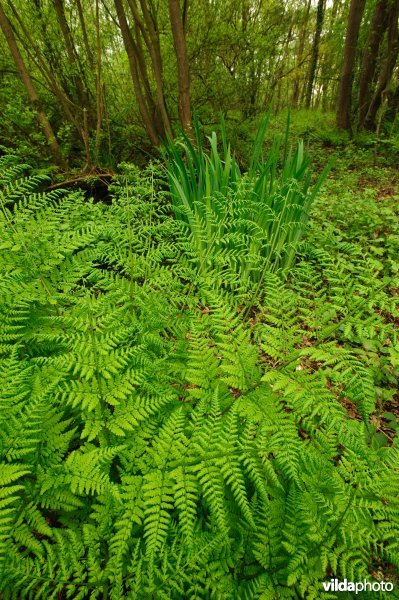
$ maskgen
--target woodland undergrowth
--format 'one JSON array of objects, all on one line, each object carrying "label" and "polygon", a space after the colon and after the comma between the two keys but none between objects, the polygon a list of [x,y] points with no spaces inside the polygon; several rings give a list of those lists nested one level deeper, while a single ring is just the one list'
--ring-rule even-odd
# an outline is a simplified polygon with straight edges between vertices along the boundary
[{"label": "woodland undergrowth", "polygon": [[143,170],[124,164],[112,187],[113,200],[110,206],[85,199],[81,192],[45,191],[46,179],[7,153],[0,160],[0,381],[0,590],[3,598],[215,599],[336,598],[335,593],[323,591],[321,582],[330,579],[397,581],[399,562],[398,396],[399,362],[398,324],[399,314],[398,257],[399,233],[397,207],[367,191],[357,194],[338,186],[346,168],[337,163],[309,213],[314,190],[301,144],[291,155],[283,145],[264,157],[256,150],[248,174],[241,173],[225,140],[222,155],[213,136],[209,153],[187,140],[166,150],[169,179],[160,164],[153,163]]}]

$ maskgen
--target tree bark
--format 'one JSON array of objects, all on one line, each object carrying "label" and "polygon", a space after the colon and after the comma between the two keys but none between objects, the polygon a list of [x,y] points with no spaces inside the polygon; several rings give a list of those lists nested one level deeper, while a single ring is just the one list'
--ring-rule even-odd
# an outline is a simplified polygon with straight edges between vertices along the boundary
[{"label": "tree bark", "polygon": [[370,103],[365,120],[365,128],[371,130],[375,130],[377,113],[381,105],[384,94],[386,94],[395,68],[399,51],[399,35],[398,28],[399,6],[399,0],[393,0],[390,4],[388,18],[387,49],[385,59],[377,85],[376,89]]},{"label": "tree bark", "polygon": [[68,59],[72,68],[75,67],[76,70],[72,76],[76,89],[78,100],[82,110],[85,108],[89,110],[89,99],[87,89],[87,87],[84,82],[84,69],[81,64],[73,41],[72,36],[65,14],[63,0],[53,0],[53,3],[58,21],[65,44],[67,53]]},{"label": "tree bark", "polygon": [[[322,83],[321,98],[322,111],[326,112],[331,101],[331,94],[329,94],[331,80],[330,76],[333,65],[331,53],[328,49],[324,54],[321,69],[321,79]],[[333,38],[335,25],[337,18],[339,5],[341,4],[340,0],[334,0],[331,9],[327,39],[328,44]]]},{"label": "tree bark", "polygon": [[143,120],[143,123],[150,140],[153,145],[158,146],[160,142],[155,126],[151,117],[141,88],[139,75],[137,54],[134,41],[128,25],[124,8],[121,0],[114,0],[114,2],[120,27],[125,48],[128,58],[131,75],[140,113]]},{"label": "tree bark", "polygon": [[77,98],[77,112],[81,112],[81,117],[77,120],[84,124],[80,128],[80,134],[84,144],[86,156],[87,165],[91,165],[90,145],[89,142],[90,133],[94,126],[95,118],[89,92],[85,80],[85,71],[83,66],[80,61],[65,14],[64,5],[64,0],[53,0],[53,3],[58,21],[65,44],[68,58],[72,71],[71,79],[75,87]]},{"label": "tree bark", "polygon": [[274,110],[277,114],[280,110],[281,106],[281,95],[284,76],[284,68],[288,54],[289,47],[292,39],[292,34],[295,18],[295,12],[290,23],[284,45],[280,55],[279,60],[276,66],[274,80],[272,87],[274,89],[276,89],[275,102]]},{"label": "tree bark", "polygon": [[45,113],[34,85],[19,49],[9,20],[0,2],[0,25],[21,80],[28,94],[30,100],[37,115],[37,119],[47,141],[52,157],[56,164],[66,167],[66,163],[60,152],[60,149],[51,125]]},{"label": "tree bark", "polygon": [[91,69],[94,69],[94,59],[92,50],[91,50],[88,38],[86,25],[81,0],[76,0],[80,24],[82,32],[83,40],[84,45],[88,63]]},{"label": "tree bark", "polygon": [[[306,7],[303,23],[301,25],[299,36],[298,50],[296,63],[297,69],[302,65],[303,61],[303,57],[307,32],[308,22],[311,4],[311,0],[308,0]],[[294,83],[294,89],[292,99],[292,104],[293,108],[297,108],[299,100],[300,92],[300,77],[297,73]]]},{"label": "tree bark", "polygon": [[306,108],[310,108],[313,91],[314,82],[317,68],[319,53],[319,48],[320,40],[323,24],[324,16],[325,0],[318,0],[317,10],[316,25],[315,35],[313,41],[311,62],[310,66],[308,83],[305,104]]},{"label": "tree bark", "polygon": [[173,137],[173,133],[164,95],[163,74],[163,65],[160,46],[159,33],[156,18],[147,5],[146,0],[140,0],[141,7],[145,24],[149,35],[145,35],[145,28],[139,17],[136,5],[134,0],[128,0],[130,6],[134,17],[138,21],[140,28],[143,33],[143,37],[149,51],[151,59],[156,87],[158,108],[162,119],[164,129],[171,139]]},{"label": "tree bark", "polygon": [[397,84],[395,88],[391,91],[387,100],[387,109],[384,116],[386,122],[392,125],[394,122],[399,109],[399,84]]},{"label": "tree bark", "polygon": [[370,28],[363,54],[359,83],[359,104],[358,127],[359,129],[364,126],[366,117],[370,103],[372,92],[372,86],[374,78],[379,49],[388,25],[388,0],[379,0],[375,7],[370,26]]},{"label": "tree bark", "polygon": [[[58,71],[62,68],[54,56],[53,51],[48,39],[45,34],[45,28],[41,27],[47,53],[42,54],[40,47],[34,40],[25,24],[13,5],[10,8],[21,29],[23,35],[20,40],[27,54],[38,69],[47,83],[51,92],[52,92],[62,108],[66,118],[76,129],[84,145],[87,155],[87,143],[84,125],[84,116],[81,111],[79,106],[77,111],[76,106],[69,96],[68,91],[61,86],[56,77]],[[40,25],[42,26],[40,8],[35,1],[35,4]],[[44,57],[44,56],[48,59],[48,65]]]},{"label": "tree bark", "polygon": [[144,53],[142,42],[142,38],[139,25],[135,20],[134,25],[135,38],[131,35],[134,50],[137,64],[145,101],[154,126],[158,136],[162,137],[164,134],[164,130],[157,105],[154,100],[149,78],[148,73],[148,62]]},{"label": "tree bark", "polygon": [[358,36],[365,5],[365,0],[351,0],[348,19],[344,51],[344,57],[340,80],[336,120],[338,129],[351,130],[351,114],[352,94],[353,76],[355,61]]},{"label": "tree bark", "polygon": [[103,114],[103,97],[102,74],[102,65],[101,42],[99,8],[99,0],[95,0],[95,16],[96,38],[96,111],[97,115],[94,160],[95,164],[98,164],[101,141],[101,133]]},{"label": "tree bark", "polygon": [[191,114],[190,91],[190,79],[185,36],[179,0],[169,0],[169,12],[177,63],[179,95],[179,116],[182,127],[185,132],[190,132],[191,128]]}]

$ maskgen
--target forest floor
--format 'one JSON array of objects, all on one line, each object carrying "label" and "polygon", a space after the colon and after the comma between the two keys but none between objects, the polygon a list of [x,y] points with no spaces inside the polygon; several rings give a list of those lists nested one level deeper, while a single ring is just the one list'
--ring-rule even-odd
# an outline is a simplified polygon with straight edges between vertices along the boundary
[{"label": "forest floor", "polygon": [[[324,245],[330,234],[335,237],[337,249],[349,242],[361,249],[362,257],[375,267],[370,269],[370,276],[374,279],[388,278],[386,290],[396,306],[399,296],[399,175],[396,156],[375,154],[373,150],[365,150],[351,146],[327,151],[331,155],[332,169],[316,201],[312,212],[313,222],[311,228],[312,232]],[[390,441],[399,430],[399,391],[395,388],[397,384],[394,375],[393,386],[385,380],[387,394],[382,393],[379,409],[372,419],[378,431],[383,432]],[[386,323],[390,323],[399,336],[399,311],[394,309],[390,314],[376,308],[377,312],[381,315]],[[326,156],[323,145],[317,144],[310,149],[317,162],[321,156]],[[343,403],[352,418],[361,418],[352,403],[342,398]],[[398,375],[397,357],[390,368]],[[381,416],[385,412],[387,418]]]},{"label": "forest floor", "polygon": [[[0,265],[1,356],[2,399],[1,464],[13,474],[5,481],[5,493],[14,493],[4,536],[12,565],[0,585],[0,590],[17,589],[29,581],[37,598],[47,598],[49,588],[64,594],[65,577],[57,562],[80,566],[68,575],[68,594],[80,598],[82,580],[89,589],[117,589],[116,572],[136,597],[191,598],[193,586],[208,590],[212,568],[221,569],[213,587],[225,586],[223,598],[256,598],[255,585],[273,597],[322,599],[322,582],[334,577],[397,582],[398,494],[397,466],[399,429],[399,176],[392,157],[351,143],[335,146],[314,138],[309,145],[316,176],[330,159],[332,168],[311,209],[309,223],[296,250],[296,262],[286,271],[249,270],[252,235],[233,236],[234,217],[212,248],[215,255],[201,254],[207,226],[200,222],[198,240],[172,211],[164,170],[158,161],[143,168],[125,163],[109,188],[103,185],[95,197],[96,186],[43,190],[49,182],[31,172],[14,156],[0,158],[2,195]],[[162,557],[164,545],[181,544],[188,571],[181,578],[181,556]],[[246,219],[246,207],[253,199],[244,185],[231,194]],[[142,552],[142,580],[126,567],[134,551]],[[234,205],[228,193],[213,197],[216,209]],[[189,483],[182,501],[180,470],[187,469]],[[208,546],[213,539],[212,553],[199,558],[198,548]],[[195,553],[185,543],[187,534],[196,537]],[[137,512],[129,536],[125,535],[133,507]],[[144,481],[144,492],[132,491],[137,481]],[[86,569],[85,552],[91,552],[90,567]],[[23,526],[24,547],[17,535]],[[95,532],[95,546],[86,531]]]}]

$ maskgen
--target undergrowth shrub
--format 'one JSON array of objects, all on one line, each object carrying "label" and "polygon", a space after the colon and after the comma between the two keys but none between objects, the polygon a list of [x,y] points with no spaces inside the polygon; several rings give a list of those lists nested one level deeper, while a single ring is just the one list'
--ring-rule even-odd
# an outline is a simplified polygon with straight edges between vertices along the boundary
[{"label": "undergrowth shrub", "polygon": [[253,145],[248,171],[243,174],[227,140],[224,121],[221,125],[222,153],[218,147],[217,135],[214,131],[209,138],[210,152],[206,151],[202,141],[199,122],[194,123],[195,143],[183,133],[183,140],[179,145],[169,140],[164,149],[173,208],[176,216],[184,225],[185,236],[189,239],[195,251],[197,267],[201,273],[213,271],[218,275],[231,272],[237,274],[241,282],[261,281],[266,272],[286,272],[291,268],[305,227],[312,202],[326,175],[327,169],[312,188],[308,159],[304,151],[303,143],[299,142],[296,151],[292,152],[288,144],[289,118],[284,139],[275,138],[265,157],[262,148],[268,125],[268,115],[260,123]]},{"label": "undergrowth shrub", "polygon": [[376,438],[376,391],[379,386],[396,385],[399,374],[389,351],[398,352],[397,329],[398,301],[390,292],[391,280],[375,282],[375,265],[348,243],[337,249],[315,237],[304,244],[289,281],[267,272],[255,308],[249,313],[243,309],[242,297],[227,290],[211,277],[200,277],[183,244],[180,224],[174,219],[164,193],[161,168],[153,164],[142,173],[127,165],[114,184],[114,201],[110,207],[92,203],[78,193],[35,191],[41,180],[27,176],[11,156],[0,158],[1,199],[0,298],[0,590],[4,599],[107,598],[221,599],[336,598],[323,590],[321,582],[334,577],[356,580],[392,577],[398,569],[399,510],[398,447],[395,435]]}]

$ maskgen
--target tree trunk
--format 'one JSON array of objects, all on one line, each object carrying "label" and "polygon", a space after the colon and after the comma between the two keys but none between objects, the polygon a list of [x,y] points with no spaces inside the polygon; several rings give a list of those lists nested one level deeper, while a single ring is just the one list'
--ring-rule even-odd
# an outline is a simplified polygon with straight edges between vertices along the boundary
[{"label": "tree trunk", "polygon": [[276,89],[275,102],[275,112],[278,113],[281,107],[281,103],[282,81],[284,77],[284,68],[289,52],[289,48],[292,38],[292,33],[296,14],[294,13],[288,29],[287,35],[277,64],[275,70],[275,72],[273,88]]},{"label": "tree trunk", "polygon": [[318,0],[317,10],[316,27],[315,34],[313,42],[311,62],[310,66],[308,83],[306,95],[306,99],[305,104],[306,108],[310,108],[313,90],[314,83],[317,67],[319,52],[319,47],[321,34],[323,25],[324,15],[325,0]]},{"label": "tree trunk", "polygon": [[[324,54],[321,69],[321,82],[322,80],[321,103],[323,112],[326,112],[331,101],[331,93],[329,95],[331,79],[331,74],[333,66],[333,61],[331,53],[327,45],[327,48]],[[330,18],[327,38],[328,44],[333,38],[335,25],[337,18],[339,5],[341,4],[339,0],[333,0],[333,4],[331,8]]]},{"label": "tree trunk", "polygon": [[398,27],[399,5],[399,0],[394,0],[390,4],[390,8],[388,16],[387,50],[385,59],[377,85],[375,92],[369,106],[365,121],[365,127],[370,130],[375,130],[377,113],[381,105],[383,96],[387,92],[395,67],[399,51],[399,36]]},{"label": "tree trunk", "polygon": [[157,23],[155,15],[151,13],[150,9],[147,5],[146,0],[140,0],[141,8],[144,20],[144,24],[140,17],[136,3],[136,0],[128,0],[129,5],[134,19],[140,33],[140,32],[149,51],[156,87],[157,102],[158,108],[162,121],[162,135],[165,131],[172,139],[173,134],[164,94],[163,75],[163,68],[158,29]]},{"label": "tree trunk", "polygon": [[91,69],[94,69],[94,59],[92,51],[89,43],[84,15],[83,8],[80,0],[76,0],[80,24],[82,32],[83,40],[88,63]]},{"label": "tree trunk", "polygon": [[388,0],[379,0],[376,5],[371,21],[369,33],[363,53],[359,84],[359,104],[358,127],[359,129],[364,126],[366,117],[370,102],[379,49],[388,25]]},{"label": "tree trunk", "polygon": [[[296,64],[298,70],[301,65],[303,61],[303,57],[307,32],[307,28],[311,4],[311,0],[308,0],[305,13],[304,19],[301,25],[299,39],[297,57]],[[297,108],[299,100],[300,90],[300,77],[297,73],[294,84],[294,89],[292,99],[292,107]]]},{"label": "tree trunk", "polygon": [[73,41],[72,36],[65,14],[63,0],[53,0],[53,2],[57,18],[65,44],[68,58],[72,69],[75,69],[72,76],[76,89],[78,100],[82,109],[90,109],[87,88],[84,82],[84,69],[81,64]]},{"label": "tree trunk", "polygon": [[154,100],[149,78],[148,73],[148,62],[144,53],[139,25],[135,20],[134,25],[135,37],[131,36],[137,64],[145,101],[155,129],[159,137],[164,136],[164,128],[158,107]]},{"label": "tree trunk", "polygon": [[[27,54],[38,69],[62,108],[66,118],[76,129],[84,144],[87,155],[87,144],[84,125],[84,117],[81,112],[79,106],[78,113],[74,110],[75,104],[68,95],[68,91],[61,87],[57,80],[56,75],[62,68],[55,55],[52,47],[46,35],[45,27],[42,22],[40,10],[40,5],[35,1],[37,15],[43,36],[43,40],[45,45],[45,50],[43,54],[40,47],[35,41],[16,10],[13,4],[10,8],[22,31],[25,38],[21,37],[21,42]],[[48,65],[44,57],[47,57]]]},{"label": "tree trunk", "polygon": [[97,61],[96,70],[96,111],[97,115],[96,130],[95,148],[94,159],[95,164],[98,164],[101,141],[101,133],[103,114],[103,97],[102,74],[101,36],[100,33],[99,4],[99,0],[95,0],[95,16],[96,38],[96,63]]},{"label": "tree trunk", "polygon": [[148,109],[141,87],[139,76],[137,54],[135,48],[135,44],[127,22],[125,11],[121,0],[114,0],[114,2],[125,48],[128,58],[131,75],[140,113],[143,120],[143,123],[152,144],[158,146],[160,142],[154,123],[149,113]]},{"label": "tree trunk", "polygon": [[179,116],[182,127],[184,131],[189,132],[191,128],[191,114],[190,91],[190,87],[189,68],[187,54],[186,43],[181,13],[179,0],[169,0],[169,12],[177,62],[179,94]]},{"label": "tree trunk", "polygon": [[56,164],[66,167],[66,163],[61,154],[59,146],[50,123],[41,105],[40,100],[17,44],[11,25],[0,3],[0,27],[4,35],[11,54],[22,82],[27,92],[31,102],[37,114],[38,121],[47,141],[52,156]]},{"label": "tree trunk", "polygon": [[78,53],[75,47],[71,32],[66,17],[64,9],[64,0],[53,0],[53,3],[58,21],[65,44],[68,58],[72,71],[71,81],[73,81],[76,92],[78,103],[77,111],[81,110],[82,116],[77,120],[81,123],[83,122],[83,126],[80,126],[80,134],[84,144],[85,149],[87,166],[91,165],[91,159],[89,139],[91,130],[94,126],[95,120],[88,90],[85,80],[85,71],[83,66],[80,61]]},{"label": "tree trunk", "polygon": [[385,122],[386,122],[392,125],[394,122],[399,109],[399,84],[397,84],[395,88],[391,91],[387,100],[387,109],[385,113]]},{"label": "tree trunk", "polygon": [[351,0],[348,19],[347,28],[344,51],[344,57],[340,80],[336,121],[338,129],[351,130],[351,114],[352,94],[353,76],[355,61],[358,36],[365,5],[365,0]]}]

